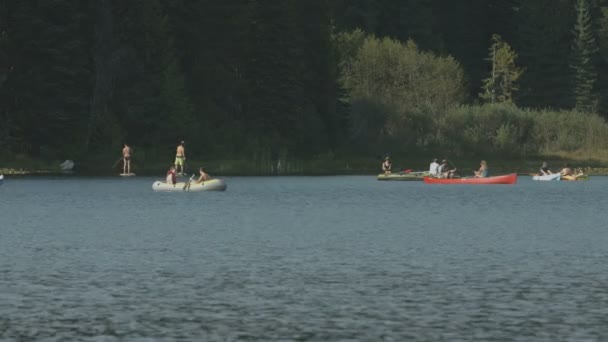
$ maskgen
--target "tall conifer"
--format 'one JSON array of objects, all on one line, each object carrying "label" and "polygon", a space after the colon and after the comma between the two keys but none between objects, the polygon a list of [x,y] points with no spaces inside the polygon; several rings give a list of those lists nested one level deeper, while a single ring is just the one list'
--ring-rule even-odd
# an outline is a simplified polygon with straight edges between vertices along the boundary
[{"label": "tall conifer", "polygon": [[518,88],[516,83],[521,75],[523,70],[515,65],[515,61],[517,55],[510,46],[498,35],[493,35],[492,40],[492,44],[489,50],[489,56],[487,59],[491,65],[491,69],[489,77],[483,80],[483,91],[479,96],[487,102],[513,102],[513,94]]},{"label": "tall conifer", "polygon": [[598,50],[597,44],[593,35],[592,22],[588,0],[577,0],[575,4],[575,9],[576,19],[573,32],[572,54],[570,66],[573,72],[573,99],[576,107],[581,110],[588,111],[592,111],[597,109],[598,98],[596,92],[595,85],[597,78],[594,62],[597,56]]}]

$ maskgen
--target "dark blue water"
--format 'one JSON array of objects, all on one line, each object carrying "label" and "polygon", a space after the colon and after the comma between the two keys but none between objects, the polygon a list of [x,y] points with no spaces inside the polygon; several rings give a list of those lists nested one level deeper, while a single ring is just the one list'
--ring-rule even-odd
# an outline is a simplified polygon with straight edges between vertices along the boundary
[{"label": "dark blue water", "polygon": [[420,182],[377,182],[374,177],[345,177],[227,178],[227,192],[181,193],[156,193],[150,188],[154,178],[38,178],[6,179],[0,190],[0,340],[141,341],[207,340],[314,341],[334,340],[399,341],[608,341],[608,232],[606,199],[608,180],[599,176],[583,182],[534,182],[522,176],[516,185],[427,185]]}]

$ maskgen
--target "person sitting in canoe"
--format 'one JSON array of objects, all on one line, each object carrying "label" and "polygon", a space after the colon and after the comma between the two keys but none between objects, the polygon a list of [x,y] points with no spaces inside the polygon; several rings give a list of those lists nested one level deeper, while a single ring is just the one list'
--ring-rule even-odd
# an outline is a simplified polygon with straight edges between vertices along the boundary
[{"label": "person sitting in canoe", "polygon": [[392,165],[390,161],[390,158],[387,156],[382,164],[382,171],[383,171],[385,175],[391,174],[391,171]]},{"label": "person sitting in canoe", "polygon": [[489,172],[488,168],[487,163],[485,160],[481,160],[479,170],[475,171],[474,172],[474,177],[479,178],[484,178],[489,176]]},{"label": "person sitting in canoe", "polygon": [[203,167],[202,167],[200,168],[199,169],[199,173],[200,175],[197,181],[194,182],[197,184],[199,184],[210,179],[209,173],[208,175]]},{"label": "person sitting in canoe", "polygon": [[438,174],[438,178],[454,178],[454,174],[456,170],[457,169],[450,169],[448,163],[447,159],[443,159],[441,164],[439,165],[437,173]]},{"label": "person sitting in canoe", "polygon": [[433,158],[433,159],[429,167],[429,175],[432,177],[438,177],[438,171],[439,165],[437,162],[437,158]]},{"label": "person sitting in canoe", "polygon": [[544,175],[551,175],[552,173],[548,166],[547,162],[543,161],[541,167],[539,171],[541,176]]},{"label": "person sitting in canoe", "polygon": [[177,174],[175,166],[171,166],[166,175],[166,183],[169,184],[175,185],[177,180]]},{"label": "person sitting in canoe", "polygon": [[573,173],[568,163],[566,163],[563,169],[559,172],[561,175],[562,176],[573,176]]}]

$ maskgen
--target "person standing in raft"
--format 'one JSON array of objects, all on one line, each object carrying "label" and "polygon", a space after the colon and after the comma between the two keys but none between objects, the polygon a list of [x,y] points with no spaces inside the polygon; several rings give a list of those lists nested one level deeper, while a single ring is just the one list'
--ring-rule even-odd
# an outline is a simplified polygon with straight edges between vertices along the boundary
[{"label": "person standing in raft", "polygon": [[387,155],[387,157],[385,157],[385,161],[382,164],[382,169],[385,175],[387,175],[391,174],[391,171],[392,165],[390,161],[390,159]]},{"label": "person standing in raft", "polygon": [[131,148],[125,142],[123,149],[122,148],[123,164],[123,174],[130,174],[130,164],[131,152]]},{"label": "person standing in raft", "polygon": [[175,185],[177,179],[176,170],[175,166],[171,166],[167,172],[166,177],[166,183],[169,184]]},{"label": "person standing in raft", "polygon": [[[184,174],[184,166],[186,158],[185,151],[185,146],[184,148],[185,142],[181,141],[179,145],[177,146],[175,162],[174,161],[176,171],[180,174]],[[181,167],[181,172],[179,169],[180,165]]]}]

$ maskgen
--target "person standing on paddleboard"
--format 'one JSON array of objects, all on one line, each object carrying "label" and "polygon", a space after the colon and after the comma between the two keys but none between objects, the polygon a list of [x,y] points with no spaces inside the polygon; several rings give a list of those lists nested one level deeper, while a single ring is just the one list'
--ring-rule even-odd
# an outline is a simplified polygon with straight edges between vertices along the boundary
[{"label": "person standing on paddleboard", "polygon": [[130,168],[131,148],[125,142],[123,149],[122,148],[123,164],[123,174],[127,175],[131,173]]},{"label": "person standing on paddleboard", "polygon": [[[184,148],[185,142],[181,141],[177,148],[176,152],[175,165],[176,171],[180,174],[184,174],[184,166],[186,158],[185,151],[185,146]],[[177,166],[181,166],[181,172],[180,170]]]}]

